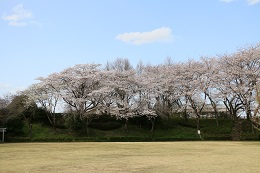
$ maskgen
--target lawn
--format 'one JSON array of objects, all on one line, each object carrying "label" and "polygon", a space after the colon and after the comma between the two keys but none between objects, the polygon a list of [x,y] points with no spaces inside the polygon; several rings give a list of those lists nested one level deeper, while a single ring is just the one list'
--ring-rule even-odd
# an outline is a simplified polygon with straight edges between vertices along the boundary
[{"label": "lawn", "polygon": [[121,143],[107,142],[106,143],[100,142],[96,143],[92,142],[87,143],[83,142],[81,143],[10,143],[0,144],[0,172],[56,172],[54,173],[65,172],[71,173],[76,172],[104,172],[108,173],[121,172],[154,172],[163,173],[167,172],[171,173],[176,172],[235,172],[252,173],[260,172],[260,142],[150,142],[138,142],[134,143],[130,142]]}]

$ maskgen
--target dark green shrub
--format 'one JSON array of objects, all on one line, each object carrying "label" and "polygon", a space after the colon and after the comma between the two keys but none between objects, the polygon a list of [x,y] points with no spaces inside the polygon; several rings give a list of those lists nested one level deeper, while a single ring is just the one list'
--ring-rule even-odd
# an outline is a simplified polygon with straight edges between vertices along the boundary
[{"label": "dark green shrub", "polygon": [[42,108],[38,108],[35,110],[34,121],[35,122],[36,122],[48,125],[50,124],[48,118],[46,114],[46,111]]},{"label": "dark green shrub", "polygon": [[89,126],[90,127],[97,129],[106,131],[110,130],[114,130],[120,128],[121,128],[122,124],[119,122],[91,122]]},{"label": "dark green shrub", "polygon": [[72,142],[73,140],[73,138],[65,137],[57,137],[59,138],[51,137],[46,137],[44,138],[34,138],[33,137],[32,142]]},{"label": "dark green shrub", "polygon": [[215,119],[202,119],[201,122],[201,128],[202,132],[209,134],[215,134],[219,135],[224,134],[222,135],[227,134],[228,136],[231,132],[232,128],[232,122],[233,124],[232,120],[227,120],[229,119],[223,120],[224,119],[219,120],[219,126],[217,126],[216,121]]},{"label": "dark green shrub", "polygon": [[231,140],[231,136],[229,134],[223,135],[225,134],[218,134],[214,135],[207,135],[203,136],[204,141],[205,140],[220,141],[230,141]]},{"label": "dark green shrub", "polygon": [[6,120],[7,119],[10,112],[8,109],[4,108],[0,109],[0,126],[3,126],[5,124]]},{"label": "dark green shrub", "polygon": [[247,120],[242,120],[242,131],[244,132],[251,133],[252,131],[252,125],[251,121]]},{"label": "dark green shrub", "polygon": [[163,129],[161,130],[166,130],[171,129],[177,127],[177,125],[175,121],[172,121],[172,119],[168,119],[160,117],[159,115],[156,119],[155,123],[155,127],[158,128]]},{"label": "dark green shrub", "polygon": [[163,142],[166,141],[198,141],[201,139],[198,137],[185,137],[187,138],[179,137],[159,137],[152,139],[155,141],[159,141],[157,142],[161,141]]},{"label": "dark green shrub", "polygon": [[176,124],[180,126],[191,128],[196,128],[196,119],[190,119],[186,120],[183,118],[175,118],[171,121],[175,121]]},{"label": "dark green shrub", "polygon": [[100,115],[97,119],[93,119],[89,125],[89,127],[96,129],[105,131],[119,129],[117,128],[121,128],[122,124],[122,122],[118,120],[113,116],[108,115],[104,114],[102,115]]},{"label": "dark green shrub", "polygon": [[9,117],[5,123],[5,127],[7,128],[8,133],[10,133],[14,135],[18,135],[23,133],[23,129],[24,123],[20,117]]},{"label": "dark green shrub", "polygon": [[149,120],[146,116],[139,116],[129,119],[129,123],[134,124],[140,127],[150,127],[150,123],[151,124]]},{"label": "dark green shrub", "polygon": [[21,142],[31,142],[31,139],[28,137],[10,137],[6,136],[5,141],[6,142],[10,142],[15,143],[18,142],[16,143]]},{"label": "dark green shrub", "polygon": [[110,137],[109,140],[111,142],[141,142],[152,141],[152,139],[147,137],[141,137],[135,136],[137,137],[133,136],[122,136],[118,137]]},{"label": "dark green shrub", "polygon": [[117,121],[116,117],[114,116],[112,116],[104,114],[103,115],[99,115],[98,118],[91,120],[94,122],[110,122],[113,121],[111,122]]},{"label": "dark green shrub", "polygon": [[246,133],[243,132],[241,135],[241,140],[244,141],[259,141],[260,139],[260,135],[259,134],[260,132],[258,131],[254,133],[251,132],[253,131]]},{"label": "dark green shrub", "polygon": [[83,128],[84,124],[84,123],[81,119],[77,118],[73,119],[75,118],[72,116],[68,116],[65,120],[65,126],[70,129],[77,131],[81,130]]},{"label": "dark green shrub", "polygon": [[108,140],[108,138],[106,137],[78,137],[73,139],[75,140],[73,141],[78,142],[107,142]]},{"label": "dark green shrub", "polygon": [[175,128],[179,126],[191,128],[196,128],[196,119],[191,119],[185,120],[184,118],[178,117],[172,117],[168,119],[160,117],[157,117],[156,122],[156,126],[160,128],[161,129],[166,130]]}]

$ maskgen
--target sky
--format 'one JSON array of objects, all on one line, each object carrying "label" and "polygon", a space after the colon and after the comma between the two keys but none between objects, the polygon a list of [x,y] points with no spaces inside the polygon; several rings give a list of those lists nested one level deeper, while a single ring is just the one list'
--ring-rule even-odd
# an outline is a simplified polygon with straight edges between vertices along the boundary
[{"label": "sky", "polygon": [[148,63],[154,65],[163,63],[168,56],[175,62],[181,62],[193,59],[198,59],[202,56],[215,56],[221,54],[235,52],[238,48],[258,43],[260,39],[260,0],[65,0],[0,0],[0,96],[9,93],[25,89],[32,84],[38,82],[34,79],[40,76],[46,77],[52,73],[61,71],[77,64],[96,63],[105,64],[119,58],[128,58],[134,67],[141,60],[144,64]]}]

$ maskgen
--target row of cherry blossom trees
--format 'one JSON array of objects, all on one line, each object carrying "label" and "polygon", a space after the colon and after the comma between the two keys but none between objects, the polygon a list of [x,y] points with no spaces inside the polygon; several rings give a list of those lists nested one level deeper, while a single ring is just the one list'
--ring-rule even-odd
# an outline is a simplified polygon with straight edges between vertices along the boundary
[{"label": "row of cherry blossom trees", "polygon": [[[211,105],[217,120],[218,110],[218,106],[225,106],[230,116],[234,119],[238,119],[243,111],[249,119],[255,120],[256,113],[251,113],[255,110],[258,110],[258,105],[256,101],[257,87],[259,85],[260,69],[260,44],[256,44],[239,50],[232,54],[225,54],[214,57],[203,57],[199,60],[190,60],[186,62],[175,63],[168,59],[165,63],[158,65],[145,65],[140,61],[134,69],[128,60],[120,58],[113,62],[109,62],[103,67],[99,64],[80,64],[57,73],[53,73],[46,77],[38,77],[39,82],[31,86],[24,92],[31,101],[35,101],[48,112],[47,117],[55,129],[55,111],[57,104],[61,101],[68,106],[73,113],[74,117],[86,121],[87,128],[93,118],[101,114],[113,115],[120,119],[124,119],[126,130],[129,118],[137,116],[146,116],[151,122],[153,131],[154,121],[157,116],[169,116],[177,112],[182,112],[185,118],[188,114],[193,114],[197,121],[197,129],[200,130],[199,121],[202,115],[202,111],[206,104]],[[189,108],[192,112],[187,111]]]}]

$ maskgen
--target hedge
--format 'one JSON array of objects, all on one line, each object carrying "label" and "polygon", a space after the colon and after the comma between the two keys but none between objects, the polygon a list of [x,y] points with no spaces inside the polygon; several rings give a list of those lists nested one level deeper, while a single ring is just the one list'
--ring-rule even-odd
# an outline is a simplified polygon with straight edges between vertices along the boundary
[{"label": "hedge", "polygon": [[130,137],[126,136],[121,136],[117,137],[111,137],[107,140],[110,142],[146,142],[153,141],[152,138],[146,137],[138,137],[130,136],[132,137],[128,136]]},{"label": "hedge", "polygon": [[5,140],[5,142],[10,142],[14,143],[19,142],[31,142],[31,139],[28,137],[6,137]]},{"label": "hedge", "polygon": [[79,138],[74,138],[74,140],[72,141],[77,142],[107,142],[108,140],[108,138],[106,137],[77,137]]},{"label": "hedge", "polygon": [[[153,138],[149,137],[131,136],[119,136],[115,137],[74,137],[60,137],[56,138],[52,137],[42,138],[34,138],[30,139],[29,137],[7,137],[4,142],[13,142],[11,143],[20,142],[154,142],[152,141],[156,142],[177,141],[200,141],[202,140],[198,137],[189,137],[183,138],[185,137],[157,137]],[[230,135],[204,135],[206,136],[202,136],[204,140],[209,141],[213,140],[214,141],[231,141],[231,139]],[[244,141],[260,141],[260,136],[250,136],[246,137],[242,137],[241,140]]]},{"label": "hedge", "polygon": [[30,141],[35,142],[72,142],[73,140],[73,138],[63,137],[65,138],[59,137],[61,138],[46,137],[48,138],[34,138]]},{"label": "hedge", "polygon": [[199,141],[202,139],[195,137],[189,137],[185,138],[177,137],[156,137],[158,138],[154,138],[154,141],[162,142],[171,141]]}]

